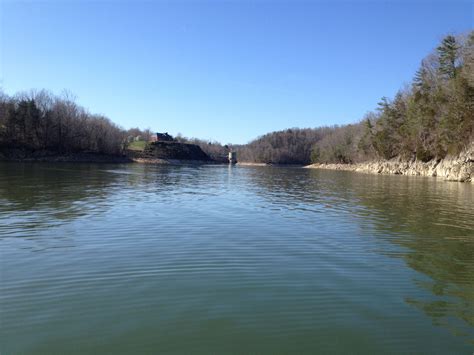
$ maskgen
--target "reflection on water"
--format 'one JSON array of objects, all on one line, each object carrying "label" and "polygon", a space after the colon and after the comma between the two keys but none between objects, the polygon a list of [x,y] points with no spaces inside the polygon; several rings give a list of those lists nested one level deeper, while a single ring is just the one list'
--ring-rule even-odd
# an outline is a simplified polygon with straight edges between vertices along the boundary
[{"label": "reflection on water", "polygon": [[419,308],[432,318],[434,324],[448,326],[455,334],[468,336],[473,342],[474,312],[474,192],[472,186],[456,183],[448,183],[432,179],[423,179],[380,177],[368,175],[362,175],[357,179],[348,180],[357,184],[353,189],[357,194],[362,205],[367,206],[370,212],[379,214],[377,219],[372,219],[378,236],[404,248],[395,252],[394,256],[403,258],[409,267],[421,273],[421,277],[417,277],[413,280],[416,285],[429,291],[423,298],[406,297],[406,302]]},{"label": "reflection on water", "polygon": [[435,179],[268,167],[29,164],[0,164],[0,353],[82,353],[86,352],[257,353],[369,353],[469,353],[474,341],[474,190],[472,185],[439,181]]}]

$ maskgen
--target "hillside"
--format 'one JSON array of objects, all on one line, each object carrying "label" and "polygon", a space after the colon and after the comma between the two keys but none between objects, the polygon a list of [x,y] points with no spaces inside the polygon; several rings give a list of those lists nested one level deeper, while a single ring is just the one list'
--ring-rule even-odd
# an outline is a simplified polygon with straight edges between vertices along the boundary
[{"label": "hillside", "polygon": [[359,122],[347,125],[307,129],[291,129],[267,134],[238,149],[239,160],[260,163],[293,164],[321,163],[326,164],[351,164],[383,160],[418,161],[425,163],[455,156],[466,150],[474,139],[474,31],[467,35],[447,36],[442,40],[438,47],[423,60],[411,83],[395,94],[393,99],[382,97],[376,110],[367,114]]}]

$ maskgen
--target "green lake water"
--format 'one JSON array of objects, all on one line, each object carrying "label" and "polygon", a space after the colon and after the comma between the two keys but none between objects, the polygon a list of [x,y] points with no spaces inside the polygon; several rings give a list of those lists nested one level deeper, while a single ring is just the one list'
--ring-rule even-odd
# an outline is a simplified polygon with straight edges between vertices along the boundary
[{"label": "green lake water", "polygon": [[348,172],[268,167],[184,166],[0,163],[0,354],[345,354],[472,354],[474,350],[474,186],[431,178],[369,175]]}]

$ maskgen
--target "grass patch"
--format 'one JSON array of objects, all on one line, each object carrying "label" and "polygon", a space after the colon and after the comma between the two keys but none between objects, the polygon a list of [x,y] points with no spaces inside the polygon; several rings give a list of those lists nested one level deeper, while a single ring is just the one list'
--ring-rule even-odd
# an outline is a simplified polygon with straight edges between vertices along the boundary
[{"label": "grass patch", "polygon": [[130,143],[129,142],[128,149],[130,150],[139,151],[143,151],[145,148],[147,144],[147,142],[145,141],[134,141]]}]

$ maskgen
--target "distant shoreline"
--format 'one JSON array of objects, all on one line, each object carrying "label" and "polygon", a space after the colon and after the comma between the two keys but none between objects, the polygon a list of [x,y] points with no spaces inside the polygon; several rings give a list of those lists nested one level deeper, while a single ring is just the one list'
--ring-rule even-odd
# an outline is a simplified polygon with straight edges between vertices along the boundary
[{"label": "distant shoreline", "polygon": [[[337,170],[378,174],[438,177],[448,181],[469,182],[474,183],[474,141],[470,147],[458,155],[425,162],[418,160],[407,161],[399,157],[389,160],[381,160],[350,164],[336,163],[320,163],[297,166],[307,169]],[[3,148],[0,152],[0,161],[11,162],[90,163],[105,163],[120,164],[127,163],[169,165],[202,165],[227,164],[222,161],[193,159],[175,159],[170,156],[169,158],[144,157],[139,154],[108,155],[90,152],[62,153],[44,150],[40,151],[31,151],[26,149],[12,148]],[[237,162],[237,166],[261,167],[278,166],[287,166],[289,165],[249,162]]]},{"label": "distant shoreline", "polygon": [[81,163],[132,163],[157,164],[187,164],[220,163],[203,152],[200,147],[193,144],[160,142],[158,143],[152,143],[149,147],[142,151],[131,150],[125,149],[122,154],[107,154],[88,151],[68,152],[61,152],[57,150],[39,149],[34,149],[22,146],[10,147],[4,146],[0,147],[0,161],[29,162],[58,162]]},{"label": "distant shoreline", "polygon": [[131,158],[125,155],[113,155],[90,152],[61,153],[57,152],[44,150],[38,151],[32,151],[14,148],[10,149],[6,149],[0,150],[0,161],[9,162],[57,162],[80,163],[132,163],[133,161]]},{"label": "distant shoreline", "polygon": [[140,164],[171,165],[191,165],[214,164],[221,164],[223,163],[211,160],[206,161],[202,160],[172,159],[146,158],[136,158],[125,155],[110,155],[91,153],[50,154],[50,153],[42,155],[38,154],[32,155],[6,156],[0,152],[0,162],[17,162],[32,163],[36,162],[55,163],[99,163],[122,164],[129,164],[133,163]]}]

